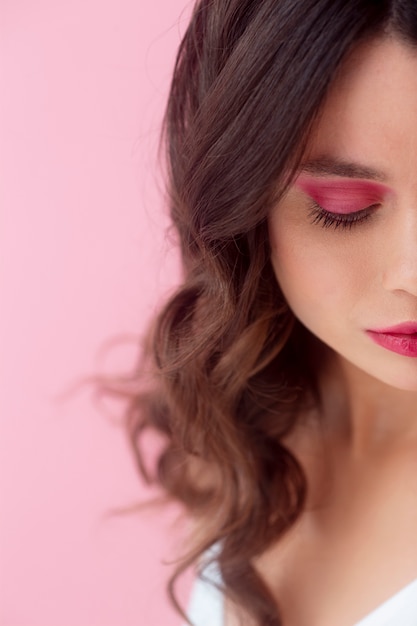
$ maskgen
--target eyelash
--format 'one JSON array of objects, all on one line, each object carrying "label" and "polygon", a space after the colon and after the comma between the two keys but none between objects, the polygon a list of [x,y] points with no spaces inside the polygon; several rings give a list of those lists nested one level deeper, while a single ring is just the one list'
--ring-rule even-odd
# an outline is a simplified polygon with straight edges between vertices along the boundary
[{"label": "eyelash", "polygon": [[343,229],[349,229],[365,221],[371,217],[373,212],[379,205],[375,204],[353,213],[345,214],[336,214],[329,212],[321,207],[320,205],[314,202],[311,206],[309,215],[312,219],[312,224],[318,224],[324,228],[328,228],[332,227],[336,229],[340,227]]}]

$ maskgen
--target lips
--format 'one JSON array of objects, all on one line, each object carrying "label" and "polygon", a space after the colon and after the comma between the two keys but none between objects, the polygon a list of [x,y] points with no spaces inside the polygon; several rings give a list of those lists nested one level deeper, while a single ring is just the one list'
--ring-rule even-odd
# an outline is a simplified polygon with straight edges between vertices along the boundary
[{"label": "lips", "polygon": [[404,356],[413,357],[417,357],[417,322],[406,322],[401,324],[387,328],[375,330],[367,330],[366,332],[371,339],[380,346]]}]

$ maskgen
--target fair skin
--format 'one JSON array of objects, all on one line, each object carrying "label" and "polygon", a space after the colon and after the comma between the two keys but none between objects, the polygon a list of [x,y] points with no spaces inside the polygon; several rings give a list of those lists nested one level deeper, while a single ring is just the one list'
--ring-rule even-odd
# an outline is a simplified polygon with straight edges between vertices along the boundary
[{"label": "fair skin", "polygon": [[[329,348],[329,362],[321,377],[325,401],[320,423],[312,414],[287,440],[287,444],[303,465],[309,485],[307,508],[293,529],[253,563],[277,599],[286,626],[351,626],[417,577],[417,357],[403,355],[377,344],[366,334],[366,329],[380,329],[406,321],[417,321],[417,51],[388,36],[357,49],[344,65],[329,94],[304,162],[348,163],[363,167],[361,180],[378,184],[370,190],[348,186],[359,178],[309,169],[296,179],[283,200],[270,215],[269,224],[273,268],[285,296],[296,317]],[[351,201],[356,212],[374,205],[365,218],[347,228],[323,225],[323,218],[313,224],[311,189],[317,190],[328,206],[346,215]],[[238,609],[226,600],[225,613],[226,626],[238,625]],[[325,181],[343,183],[348,180],[347,198],[340,200],[339,187],[325,188]],[[375,171],[368,177],[364,168]]]}]

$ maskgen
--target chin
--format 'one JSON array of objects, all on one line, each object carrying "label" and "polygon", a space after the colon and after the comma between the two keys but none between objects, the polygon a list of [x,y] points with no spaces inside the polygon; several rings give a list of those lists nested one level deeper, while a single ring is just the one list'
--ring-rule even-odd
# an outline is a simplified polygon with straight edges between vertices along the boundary
[{"label": "chin", "polygon": [[417,393],[417,361],[415,358],[409,367],[391,365],[388,371],[369,371],[368,373],[380,382],[386,385],[399,390]]},{"label": "chin", "polygon": [[417,373],[413,373],[415,374],[412,376],[397,377],[397,378],[393,380],[389,380],[385,383],[397,389],[405,391],[417,393]]},{"label": "chin", "polygon": [[[369,384],[373,387],[376,382],[389,387],[408,392],[413,392],[417,393],[417,358],[407,357],[394,354],[387,351],[386,354],[370,354],[364,347],[361,352],[362,358],[356,358],[359,351],[358,349],[355,354],[351,351],[341,352],[337,352],[333,349],[333,354],[337,356],[342,369],[342,376],[346,376],[360,385]],[[337,361],[332,364],[337,367]]]}]

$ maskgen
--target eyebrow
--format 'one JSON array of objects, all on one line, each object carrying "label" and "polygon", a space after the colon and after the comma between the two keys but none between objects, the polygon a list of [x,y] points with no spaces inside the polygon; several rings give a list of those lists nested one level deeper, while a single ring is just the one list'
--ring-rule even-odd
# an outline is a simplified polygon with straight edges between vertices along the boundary
[{"label": "eyebrow", "polygon": [[333,158],[326,156],[308,160],[301,165],[300,172],[309,173],[318,176],[326,176],[331,175],[351,178],[370,179],[380,181],[387,181],[386,175],[380,171],[370,167],[362,165],[358,163],[345,161],[341,159]]}]

